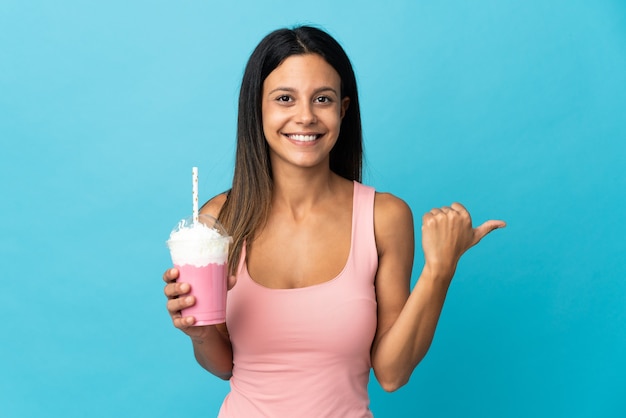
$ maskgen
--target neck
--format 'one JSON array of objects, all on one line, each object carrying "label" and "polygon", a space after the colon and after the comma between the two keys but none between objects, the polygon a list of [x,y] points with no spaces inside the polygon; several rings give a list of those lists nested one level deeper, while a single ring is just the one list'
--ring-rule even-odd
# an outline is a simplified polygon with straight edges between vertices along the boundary
[{"label": "neck", "polygon": [[340,178],[328,168],[322,169],[304,169],[288,170],[291,172],[280,172],[274,171],[273,206],[276,210],[286,210],[292,213],[295,217],[299,217],[306,213],[319,203],[327,199],[332,198],[339,186]]}]

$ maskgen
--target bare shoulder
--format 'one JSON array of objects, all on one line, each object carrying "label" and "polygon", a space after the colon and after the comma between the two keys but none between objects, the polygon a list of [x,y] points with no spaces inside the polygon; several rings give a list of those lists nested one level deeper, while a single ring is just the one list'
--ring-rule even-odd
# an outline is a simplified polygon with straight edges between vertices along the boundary
[{"label": "bare shoulder", "polygon": [[396,243],[406,240],[413,241],[413,218],[411,209],[405,201],[389,193],[377,193],[375,197],[374,210],[374,227],[379,255],[380,255]]},{"label": "bare shoulder", "polygon": [[375,227],[386,228],[390,228],[405,227],[412,224],[412,212],[408,204],[403,200],[389,193],[381,193],[377,192],[375,197],[374,210],[374,217]]},{"label": "bare shoulder", "polygon": [[200,210],[200,214],[207,214],[217,218],[227,198],[227,193],[221,193],[212,198],[203,205]]}]

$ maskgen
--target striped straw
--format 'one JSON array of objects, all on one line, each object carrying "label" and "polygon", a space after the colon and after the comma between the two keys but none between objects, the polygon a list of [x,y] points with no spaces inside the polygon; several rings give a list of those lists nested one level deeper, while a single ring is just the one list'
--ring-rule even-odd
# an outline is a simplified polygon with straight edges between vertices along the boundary
[{"label": "striped straw", "polygon": [[194,225],[198,223],[198,168],[193,166],[192,171],[192,181],[193,189],[192,193],[193,203],[193,221]]}]

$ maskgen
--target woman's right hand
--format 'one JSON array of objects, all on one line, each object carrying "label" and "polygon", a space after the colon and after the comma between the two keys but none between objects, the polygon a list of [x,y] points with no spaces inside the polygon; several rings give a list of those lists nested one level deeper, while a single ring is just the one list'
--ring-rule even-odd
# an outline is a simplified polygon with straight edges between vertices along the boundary
[{"label": "woman's right hand", "polygon": [[193,326],[196,319],[192,316],[183,317],[181,310],[192,306],[196,303],[194,296],[190,295],[191,288],[188,283],[178,283],[179,271],[175,268],[169,268],[163,275],[163,279],[166,283],[164,292],[168,300],[166,305],[174,326],[179,329],[192,338],[197,338],[203,335],[207,331],[205,326]]},{"label": "woman's right hand", "polygon": [[167,308],[175,327],[179,329],[189,336],[193,342],[195,356],[199,364],[207,370],[220,378],[227,380],[232,376],[233,360],[232,347],[225,324],[194,326],[195,318],[191,316],[182,317],[181,310],[194,305],[196,299],[189,294],[191,289],[189,283],[178,283],[179,273],[178,269],[170,268],[163,275],[163,279],[166,283],[164,292],[167,297]]}]

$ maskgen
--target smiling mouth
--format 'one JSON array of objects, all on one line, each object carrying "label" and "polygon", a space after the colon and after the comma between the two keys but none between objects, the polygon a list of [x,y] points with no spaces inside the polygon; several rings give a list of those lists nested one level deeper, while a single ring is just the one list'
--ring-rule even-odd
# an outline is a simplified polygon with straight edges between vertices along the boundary
[{"label": "smiling mouth", "polygon": [[286,134],[287,137],[291,140],[301,142],[310,142],[314,141],[322,136],[323,135],[317,134]]}]

